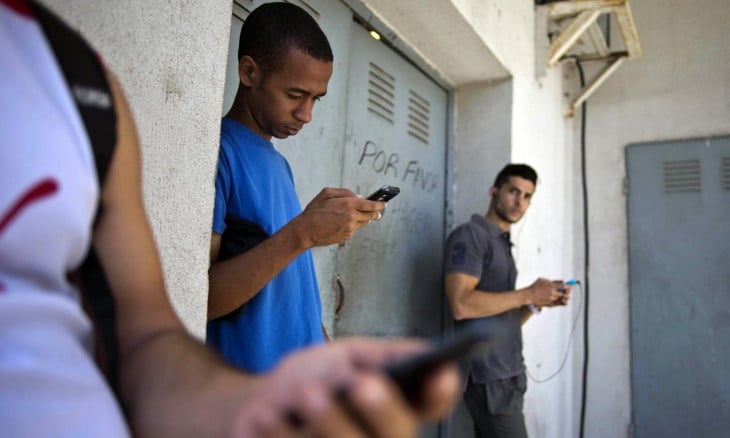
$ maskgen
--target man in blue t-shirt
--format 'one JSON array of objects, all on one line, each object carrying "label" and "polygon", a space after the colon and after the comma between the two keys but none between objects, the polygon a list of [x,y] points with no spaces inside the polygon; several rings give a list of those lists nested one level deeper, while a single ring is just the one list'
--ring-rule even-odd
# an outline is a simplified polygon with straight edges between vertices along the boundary
[{"label": "man in blue t-shirt", "polygon": [[[285,355],[293,350],[327,339],[322,325],[320,296],[310,248],[349,241],[357,230],[380,218],[385,203],[365,200],[348,189],[325,188],[302,210],[296,194],[291,170],[287,160],[272,146],[271,137],[283,139],[296,134],[311,120],[313,106],[326,92],[333,68],[333,57],[328,40],[313,18],[301,8],[287,3],[271,3],[260,6],[249,15],[242,28],[239,44],[239,88],[232,107],[223,119],[211,243],[211,267],[209,271],[209,286],[207,343],[217,349],[232,363],[251,372],[262,372],[271,368]],[[223,235],[227,227],[227,217],[260,226],[268,237],[247,251],[224,261],[218,260]]]},{"label": "man in blue t-shirt", "polygon": [[463,364],[466,387],[463,399],[473,419],[475,436],[479,438],[527,438],[523,414],[523,397],[526,390],[525,368],[523,363],[521,326],[541,307],[567,305],[572,288],[563,282],[540,278],[527,288],[515,290],[517,271],[511,252],[510,226],[520,220],[530,205],[538,175],[530,166],[522,164],[509,164],[501,170],[489,192],[491,199],[486,215],[473,215],[470,221],[459,226],[452,231],[447,242],[445,266],[445,290],[456,327],[472,324],[490,324],[493,330],[503,333],[502,338],[488,349]]}]

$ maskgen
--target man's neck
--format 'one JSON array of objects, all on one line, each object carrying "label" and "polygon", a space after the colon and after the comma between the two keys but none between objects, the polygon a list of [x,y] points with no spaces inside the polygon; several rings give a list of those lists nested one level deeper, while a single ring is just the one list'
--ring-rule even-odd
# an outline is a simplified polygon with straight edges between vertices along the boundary
[{"label": "man's neck", "polygon": [[269,135],[265,135],[257,126],[250,112],[244,102],[243,96],[239,90],[232,105],[228,112],[224,116],[225,118],[229,118],[236,121],[245,126],[264,139],[270,142],[273,136]]},{"label": "man's neck", "polygon": [[497,215],[493,208],[490,208],[488,212],[486,213],[485,218],[499,227],[502,231],[506,232],[510,231],[511,224],[509,222],[502,219]]}]

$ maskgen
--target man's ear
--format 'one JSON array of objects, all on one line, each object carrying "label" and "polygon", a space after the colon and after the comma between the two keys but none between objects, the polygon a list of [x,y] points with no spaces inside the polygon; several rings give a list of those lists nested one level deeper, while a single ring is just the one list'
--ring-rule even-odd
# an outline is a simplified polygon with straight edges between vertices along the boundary
[{"label": "man's ear", "polygon": [[493,186],[491,188],[490,186],[488,193],[490,198],[493,198],[497,191],[497,188]]},{"label": "man's ear", "polygon": [[242,85],[248,87],[252,87],[261,76],[261,72],[259,67],[255,61],[248,55],[244,55],[244,56],[240,58],[238,68],[239,80]]}]

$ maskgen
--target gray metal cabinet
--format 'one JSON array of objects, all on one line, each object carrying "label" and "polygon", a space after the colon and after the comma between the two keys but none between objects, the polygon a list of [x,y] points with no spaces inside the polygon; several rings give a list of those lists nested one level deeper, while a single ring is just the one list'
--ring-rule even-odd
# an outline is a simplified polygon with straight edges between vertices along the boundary
[{"label": "gray metal cabinet", "polygon": [[673,142],[631,145],[627,148],[630,284],[631,365],[634,437],[712,437],[727,436],[730,425],[730,182],[730,137]]}]

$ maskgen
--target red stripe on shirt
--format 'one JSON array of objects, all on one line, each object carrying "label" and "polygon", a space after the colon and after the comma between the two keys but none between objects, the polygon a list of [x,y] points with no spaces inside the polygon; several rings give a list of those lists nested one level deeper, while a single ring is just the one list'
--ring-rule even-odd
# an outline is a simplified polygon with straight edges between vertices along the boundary
[{"label": "red stripe on shirt", "polygon": [[22,15],[28,17],[33,17],[34,15],[31,9],[26,0],[0,0],[0,4],[2,4]]},{"label": "red stripe on shirt", "polygon": [[37,183],[21,196],[0,219],[0,235],[4,230],[21,211],[30,204],[57,193],[59,185],[55,179],[45,179]]}]

